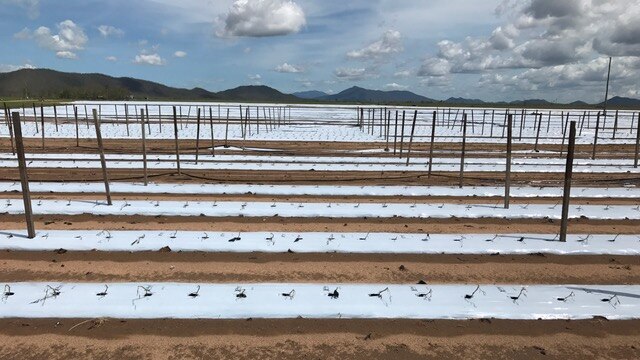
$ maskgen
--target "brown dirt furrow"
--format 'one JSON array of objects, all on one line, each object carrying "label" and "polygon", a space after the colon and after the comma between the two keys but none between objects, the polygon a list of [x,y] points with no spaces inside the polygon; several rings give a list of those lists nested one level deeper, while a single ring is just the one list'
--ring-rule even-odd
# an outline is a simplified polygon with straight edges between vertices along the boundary
[{"label": "brown dirt furrow", "polygon": [[[430,178],[426,172],[346,172],[318,171],[271,171],[233,170],[189,170],[180,175],[173,171],[149,169],[148,176],[150,181],[161,183],[182,183],[199,184],[203,183],[272,184],[303,185],[387,185],[448,186],[457,185],[459,176],[457,172],[434,172]],[[30,181],[85,182],[99,181],[102,177],[101,169],[60,169],[28,168]],[[583,186],[616,187],[635,184],[640,186],[640,175],[629,173],[607,174],[573,173],[573,185],[577,187]],[[530,173],[512,173],[512,186],[561,186],[564,178],[564,173]],[[464,186],[504,186],[504,174],[497,172],[469,173],[464,174]],[[110,181],[143,181],[143,170],[141,165],[138,169],[109,169]],[[0,168],[0,181],[19,181],[19,174],[16,168]]]},{"label": "brown dirt furrow", "polygon": [[[442,204],[485,204],[502,205],[504,199],[500,197],[480,197],[442,196],[328,196],[293,196],[285,195],[279,196],[250,194],[234,195],[223,194],[219,195],[195,194],[147,194],[120,193],[111,195],[113,200],[120,200],[187,201],[191,202],[200,201],[276,202],[314,203],[416,203],[420,204],[429,203]],[[104,193],[58,193],[54,194],[46,193],[37,193],[31,192],[32,200],[85,200],[92,201],[104,199]],[[622,205],[635,206],[640,202],[639,198],[573,198],[571,203],[577,205]],[[520,198],[512,197],[509,202],[514,205],[519,204],[542,204],[557,205],[559,210],[562,198],[547,197],[543,198]],[[5,199],[22,199],[22,193],[6,193],[1,196]]]},{"label": "brown dirt furrow", "polygon": [[[42,216],[34,216],[36,230],[167,230],[192,231],[265,232],[356,232],[425,233],[458,233],[463,234],[476,233],[496,234],[500,233],[531,234],[556,234],[559,230],[560,222],[555,220],[535,220],[527,219],[519,220],[487,219],[423,219],[393,218],[379,219],[369,218],[347,219],[315,218],[257,218],[239,217],[229,218],[195,217],[138,216],[50,215]],[[581,219],[570,220],[569,232],[580,234],[638,234],[640,227],[640,221],[621,220],[617,221],[605,221]],[[11,230],[24,228],[24,216],[1,214],[0,219],[0,229]]]},{"label": "brown dirt furrow", "polygon": [[609,322],[601,320],[567,321],[513,321],[491,320],[450,321],[392,320],[264,320],[260,319],[224,321],[188,320],[129,320],[125,321],[106,319],[87,320],[83,319],[11,319],[0,321],[0,352],[4,359],[64,359],[73,358],[164,359],[201,359],[205,358],[264,359],[268,358],[289,359],[379,359],[386,358],[409,359],[527,359],[535,358],[556,359],[632,359],[640,357],[639,337],[640,321]]},{"label": "brown dirt furrow", "polygon": [[[363,156],[359,153],[342,152],[375,149],[385,150],[386,142],[324,142],[302,141],[273,141],[231,140],[227,143],[230,147],[250,149],[241,152],[232,149],[216,148],[217,153],[236,153],[260,155],[266,155],[266,151],[252,151],[251,149],[268,149],[286,155],[334,155],[338,153],[345,156]],[[28,153],[68,153],[97,152],[96,139],[80,139],[80,147],[76,147],[76,139],[53,139],[47,138],[45,142],[46,150],[42,151],[42,142],[40,138],[26,138],[25,143],[25,148]],[[105,139],[104,144],[106,153],[142,153],[140,139]],[[600,154],[604,154],[608,157],[615,158],[619,157],[628,158],[632,157],[635,150],[631,140],[629,144],[600,144],[598,148]],[[475,153],[481,156],[504,152],[506,148],[506,140],[492,144],[482,143],[474,143],[471,138],[466,145],[466,149],[470,154]],[[175,148],[174,140],[147,140],[147,150],[151,153],[173,154]],[[458,157],[461,147],[460,142],[439,142],[437,138],[433,150],[453,158]],[[544,158],[549,157],[559,157],[561,138],[557,144],[540,144],[538,147],[541,152],[524,155],[526,156]],[[183,140],[179,141],[182,154],[195,154],[196,146],[196,140]],[[576,149],[576,158],[590,158],[592,146],[577,144]],[[513,152],[534,150],[534,144],[521,144],[516,141],[513,145]],[[414,142],[412,149],[416,151],[429,151],[430,142]],[[0,143],[0,151],[11,152],[9,138],[1,138]],[[211,139],[201,139],[200,152],[206,153]],[[390,152],[375,155],[393,157],[393,141],[390,142]],[[215,143],[218,147],[224,143],[216,139]],[[554,152],[550,156],[549,151]],[[514,156],[520,156],[517,152]],[[400,145],[398,140],[398,149]]]},{"label": "brown dirt furrow", "polygon": [[540,255],[532,256],[394,255],[348,254],[269,254],[147,253],[123,253],[71,252],[64,254],[36,252],[0,253],[0,264],[3,269],[0,281],[9,282],[36,281],[87,282],[192,282],[215,283],[297,282],[306,283],[416,283],[421,280],[431,283],[505,284],[640,284],[640,258],[615,256],[558,256]]}]

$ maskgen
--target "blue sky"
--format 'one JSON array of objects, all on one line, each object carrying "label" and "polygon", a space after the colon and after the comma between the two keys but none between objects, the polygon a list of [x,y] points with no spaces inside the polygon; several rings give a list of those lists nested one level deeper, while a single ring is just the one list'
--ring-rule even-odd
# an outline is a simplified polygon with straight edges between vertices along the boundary
[{"label": "blue sky", "polygon": [[457,96],[487,100],[510,100],[534,98],[562,101],[602,101],[608,56],[614,56],[612,95],[639,97],[638,76],[640,72],[640,0],[603,1],[599,0],[482,0],[355,0],[351,1],[271,0],[182,0],[99,1],[95,0],[0,0],[0,37],[4,51],[0,53],[0,72],[25,67],[50,68],[62,71],[103,73],[114,76],[131,76],[185,88],[201,87],[214,91],[250,84],[265,84],[286,92],[313,90],[337,92],[354,85],[380,90],[405,89],[436,99]]}]

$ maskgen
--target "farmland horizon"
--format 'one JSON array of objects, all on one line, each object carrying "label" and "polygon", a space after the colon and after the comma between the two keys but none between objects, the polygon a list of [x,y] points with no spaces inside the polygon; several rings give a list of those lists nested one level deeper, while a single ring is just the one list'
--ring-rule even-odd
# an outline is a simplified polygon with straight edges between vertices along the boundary
[{"label": "farmland horizon", "polygon": [[[51,69],[41,69],[29,68],[0,74],[0,79],[4,84],[0,89],[0,99],[12,100],[46,99],[51,100],[156,100],[185,100],[189,101],[208,100],[259,102],[309,103],[374,104],[403,104],[426,105],[443,104],[465,106],[528,106],[532,107],[559,106],[594,108],[602,105],[602,103],[590,104],[579,99],[568,103],[555,103],[540,99],[520,99],[509,102],[505,101],[487,102],[480,99],[470,99],[454,96],[441,99],[433,99],[414,92],[409,89],[401,90],[368,89],[353,85],[337,93],[330,94],[316,90],[295,92],[288,94],[268,85],[254,85],[248,84],[217,92],[199,88],[188,89],[171,87],[156,81],[125,76],[117,77],[99,73],[66,73]],[[609,106],[613,108],[640,108],[640,99],[609,96]]]}]

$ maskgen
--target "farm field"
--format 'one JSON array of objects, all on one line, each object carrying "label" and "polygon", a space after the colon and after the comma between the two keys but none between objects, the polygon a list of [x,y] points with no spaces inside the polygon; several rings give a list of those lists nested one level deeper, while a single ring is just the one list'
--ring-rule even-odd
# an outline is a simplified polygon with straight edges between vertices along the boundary
[{"label": "farm field", "polygon": [[[36,234],[28,239],[13,128],[6,113],[0,128],[0,239],[3,295],[0,305],[0,351],[29,354],[23,358],[91,355],[108,358],[200,357],[283,358],[397,357],[402,358],[480,358],[489,353],[498,358],[546,356],[576,360],[596,353],[603,358],[640,358],[640,181],[637,165],[639,112],[611,110],[606,117],[598,111],[537,109],[415,108],[336,106],[293,106],[282,104],[146,103],[78,102],[68,105],[19,109]],[[577,130],[567,242],[559,242],[570,121],[576,121]],[[100,121],[112,205],[107,202],[93,109]],[[507,116],[512,115],[512,151],[507,151]],[[510,174],[509,209],[504,208],[506,169]]]}]

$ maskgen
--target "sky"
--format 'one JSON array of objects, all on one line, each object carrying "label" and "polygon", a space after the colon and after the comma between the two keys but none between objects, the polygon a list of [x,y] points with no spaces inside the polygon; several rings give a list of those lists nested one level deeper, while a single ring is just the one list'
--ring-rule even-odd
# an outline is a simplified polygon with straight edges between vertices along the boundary
[{"label": "sky", "polygon": [[200,87],[214,92],[242,85],[267,85],[284,92],[316,90],[334,94],[355,85],[380,90],[408,90],[438,100],[454,97],[476,98],[487,101],[538,99],[561,102],[580,100],[598,103],[604,99],[608,60],[612,56],[611,96],[640,97],[640,0],[337,0],[109,0],[0,0],[0,73],[25,68],[48,68],[61,71],[134,77],[184,88]]}]

